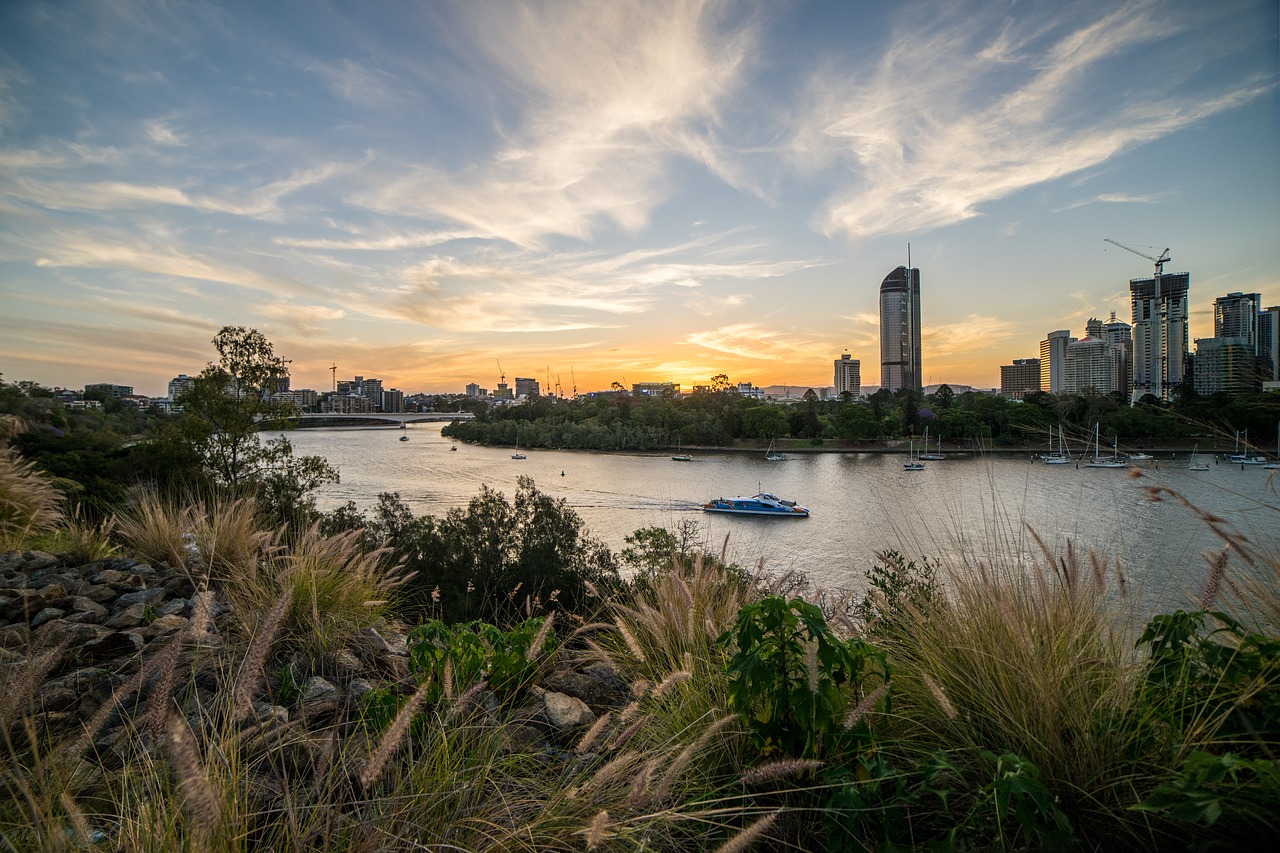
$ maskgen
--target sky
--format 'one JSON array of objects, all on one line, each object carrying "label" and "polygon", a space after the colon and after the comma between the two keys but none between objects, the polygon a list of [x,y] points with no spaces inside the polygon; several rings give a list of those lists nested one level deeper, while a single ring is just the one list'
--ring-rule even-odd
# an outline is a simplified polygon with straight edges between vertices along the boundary
[{"label": "sky", "polygon": [[1088,317],[1129,319],[1128,279],[1152,274],[1150,260],[1103,241],[1109,237],[1154,257],[1169,247],[1168,272],[1191,272],[1192,337],[1212,337],[1212,299],[1232,291],[1261,292],[1264,305],[1280,305],[1280,54],[1275,0],[1091,2],[977,2],[568,0],[182,2],[178,0],[8,0],[0,5],[0,378],[69,387],[110,381],[160,396],[173,375],[197,372],[216,356],[209,341],[227,324],[258,328],[291,363],[293,386],[328,390],[333,379],[365,375],[407,392],[456,392],[523,376],[581,391],[655,380],[704,385],[715,374],[760,385],[828,386],[842,351],[860,360],[863,385],[879,383],[878,288],[885,275],[908,260],[921,271],[924,381],[997,387],[1001,363],[1038,355],[1038,342],[1055,328],[1082,335]]}]

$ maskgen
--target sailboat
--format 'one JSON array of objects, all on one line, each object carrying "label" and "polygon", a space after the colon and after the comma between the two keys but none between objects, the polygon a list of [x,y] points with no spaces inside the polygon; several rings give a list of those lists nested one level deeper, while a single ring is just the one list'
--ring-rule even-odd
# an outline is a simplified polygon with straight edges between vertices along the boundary
[{"label": "sailboat", "polygon": [[923,463],[919,461],[914,450],[914,441],[912,439],[909,445],[909,454],[908,461],[903,464],[904,470],[913,471],[917,471],[925,469]]},{"label": "sailboat", "polygon": [[771,439],[765,455],[766,461],[782,461],[786,459],[785,454],[774,450],[774,440]]},{"label": "sailboat", "polygon": [[671,456],[672,461],[687,462],[692,461],[693,457],[688,454],[679,452],[681,449],[680,443],[677,441],[677,453]]},{"label": "sailboat", "polygon": [[400,441],[405,442],[409,440],[406,430],[407,430],[407,423],[402,422],[400,428],[402,432],[399,438]]},{"label": "sailboat", "polygon": [[1198,447],[1198,442],[1193,446],[1193,450],[1188,465],[1188,470],[1195,471],[1208,471],[1210,467],[1206,459],[1197,455]]},{"label": "sailboat", "polygon": [[1055,451],[1053,444],[1053,428],[1051,424],[1049,428],[1049,452],[1040,456],[1044,464],[1068,464],[1071,460],[1070,454],[1064,439],[1061,426],[1059,426],[1058,433],[1058,447]]},{"label": "sailboat", "polygon": [[1244,439],[1244,447],[1241,451],[1241,432],[1236,430],[1236,443],[1235,452],[1226,457],[1229,463],[1245,465],[1264,465],[1267,461],[1265,457],[1255,454],[1249,452],[1248,447],[1247,429],[1243,431]]},{"label": "sailboat", "polygon": [[945,460],[946,456],[941,453],[941,437],[938,438],[938,451],[935,453],[928,453],[928,428],[926,425],[922,447],[925,452],[917,455],[917,459],[924,461],[940,461]]},{"label": "sailboat", "polygon": [[1113,454],[1111,458],[1100,457],[1099,438],[1099,425],[1095,422],[1095,438],[1094,442],[1095,452],[1092,460],[1085,463],[1085,468],[1105,468],[1114,469],[1129,468],[1128,463],[1120,458],[1118,454],[1118,435],[1113,446]]}]

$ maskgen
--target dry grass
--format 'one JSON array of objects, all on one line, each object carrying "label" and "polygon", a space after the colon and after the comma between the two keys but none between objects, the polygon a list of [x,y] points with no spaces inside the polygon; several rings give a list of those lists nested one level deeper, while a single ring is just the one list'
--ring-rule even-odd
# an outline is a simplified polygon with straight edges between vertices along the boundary
[{"label": "dry grass", "polygon": [[50,478],[36,467],[34,463],[21,460],[15,451],[9,448],[0,448],[0,551],[20,548],[30,538],[54,529],[62,519],[61,509],[64,502],[64,495],[54,487]]},{"label": "dry grass", "polygon": [[191,533],[211,582],[237,582],[256,570],[258,560],[271,541],[271,535],[260,528],[257,506],[253,500],[245,498],[235,499],[216,497],[202,507],[198,507]]},{"label": "dry grass", "polygon": [[137,490],[133,494],[128,511],[117,519],[117,530],[129,548],[141,558],[156,563],[165,563],[173,567],[194,571],[196,552],[187,538],[197,515],[197,510],[190,504],[179,505],[164,500],[151,490]]}]

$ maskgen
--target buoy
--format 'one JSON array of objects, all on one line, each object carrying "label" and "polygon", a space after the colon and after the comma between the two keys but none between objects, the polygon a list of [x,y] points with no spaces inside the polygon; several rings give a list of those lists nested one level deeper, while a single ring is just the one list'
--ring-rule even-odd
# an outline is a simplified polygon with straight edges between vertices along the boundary
[{"label": "buoy", "polygon": [[562,470],[562,477],[565,476],[565,472],[566,471]]}]

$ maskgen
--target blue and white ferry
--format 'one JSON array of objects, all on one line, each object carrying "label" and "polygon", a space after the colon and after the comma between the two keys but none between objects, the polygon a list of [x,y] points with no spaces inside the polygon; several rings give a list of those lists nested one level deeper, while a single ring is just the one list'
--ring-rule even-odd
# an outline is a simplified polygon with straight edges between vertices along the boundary
[{"label": "blue and white ferry", "polygon": [[804,518],[809,516],[809,509],[793,501],[782,499],[773,494],[761,492],[751,496],[741,496],[729,498],[717,498],[703,505],[704,512],[773,517]]}]

